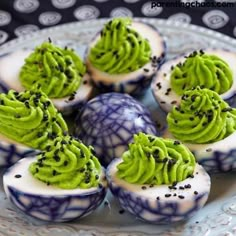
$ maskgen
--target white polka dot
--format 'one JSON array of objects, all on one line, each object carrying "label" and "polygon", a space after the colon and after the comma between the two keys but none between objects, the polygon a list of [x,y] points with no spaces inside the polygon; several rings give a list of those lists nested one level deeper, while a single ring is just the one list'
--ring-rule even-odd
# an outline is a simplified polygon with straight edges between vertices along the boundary
[{"label": "white polka dot", "polygon": [[63,9],[71,7],[76,3],[76,0],[52,0],[52,5],[57,8],[59,9]]},{"label": "white polka dot", "polygon": [[41,13],[39,17],[39,21],[42,25],[51,26],[49,25],[54,25],[60,22],[61,18],[62,18],[61,14],[60,14],[57,12],[43,12],[45,13]]},{"label": "white polka dot", "polygon": [[114,8],[110,13],[110,16],[115,18],[116,17],[132,17],[133,15],[132,11],[127,8],[123,7],[116,7],[118,8]]},{"label": "white polka dot", "polygon": [[14,30],[15,35],[19,37],[20,36],[26,35],[28,34],[39,30],[39,27],[36,25],[29,24],[25,25],[22,25],[18,27]]},{"label": "white polka dot", "polygon": [[8,33],[7,33],[4,31],[0,30],[0,44],[4,43],[7,39],[8,37]]},{"label": "white polka dot", "polygon": [[167,19],[174,21],[182,22],[185,23],[189,23],[191,22],[191,18],[188,14],[184,13],[177,13],[172,15]]},{"label": "white polka dot", "polygon": [[205,25],[206,25],[210,28],[214,29],[218,29],[221,28],[226,25],[229,20],[229,18],[227,14],[222,11],[218,10],[212,10],[203,15],[202,21],[203,21]]},{"label": "white polka dot", "polygon": [[30,13],[36,10],[39,6],[39,1],[37,0],[15,0],[14,3],[14,9],[17,11],[24,13]]},{"label": "white polka dot", "polygon": [[148,2],[144,4],[143,5],[141,9],[142,13],[146,16],[156,16],[160,14],[162,12],[163,8],[158,6],[156,7],[152,7],[152,2]]},{"label": "white polka dot", "polygon": [[3,26],[9,24],[11,21],[11,16],[8,12],[0,10],[0,26]]},{"label": "white polka dot", "polygon": [[135,3],[141,0],[124,0],[124,2],[129,3]]},{"label": "white polka dot", "polygon": [[100,11],[95,7],[91,5],[86,5],[79,7],[74,11],[74,15],[76,19],[81,20],[88,20],[95,19],[100,15]]}]

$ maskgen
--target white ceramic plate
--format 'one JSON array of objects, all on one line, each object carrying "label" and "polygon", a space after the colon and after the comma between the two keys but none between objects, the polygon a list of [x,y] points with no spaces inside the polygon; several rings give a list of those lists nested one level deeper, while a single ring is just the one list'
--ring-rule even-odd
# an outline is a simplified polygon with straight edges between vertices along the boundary
[{"label": "white ceramic plate", "polygon": [[[127,212],[122,212],[117,201],[109,193],[106,199],[99,209],[91,215],[79,221],[75,221],[67,223],[53,224],[36,220],[25,215],[17,210],[6,198],[1,185],[0,188],[0,236],[44,236],[48,235],[53,236],[132,236],[156,235],[165,236],[236,236],[236,173],[227,173],[212,176],[212,187],[210,196],[206,206],[202,209],[192,218],[186,222],[173,225],[150,225],[136,219]],[[141,20],[157,27],[166,39],[168,48],[168,59],[172,58],[179,54],[192,50],[209,47],[218,47],[236,51],[236,40],[218,33],[196,26],[175,22],[156,19],[150,19],[146,18]],[[86,48],[87,44],[101,27],[106,20],[101,20],[72,23],[43,30],[9,42],[0,47],[0,56],[20,48],[32,48],[50,37],[54,43],[64,46],[73,47],[82,57]],[[149,90],[141,100],[151,111],[154,118],[159,122],[164,122],[165,115],[161,113],[150,92]],[[5,170],[1,170],[1,174]]]}]

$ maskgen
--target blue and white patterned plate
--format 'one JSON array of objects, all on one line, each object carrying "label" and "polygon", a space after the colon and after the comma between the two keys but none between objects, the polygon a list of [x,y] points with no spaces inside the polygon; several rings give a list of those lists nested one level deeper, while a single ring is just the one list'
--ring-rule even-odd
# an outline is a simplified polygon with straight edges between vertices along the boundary
[{"label": "blue and white patterned plate", "polygon": [[[6,199],[2,186],[0,186],[0,236],[13,236],[17,235],[32,236],[44,236],[48,235],[53,236],[67,236],[71,235],[78,236],[138,236],[150,235],[171,236],[232,236],[236,235],[236,184],[235,177],[236,173],[229,173],[212,175],[212,187],[210,196],[206,206],[202,209],[192,218],[186,222],[173,225],[160,225],[160,226],[148,224],[136,219],[128,213],[123,211],[120,207],[118,201],[113,198],[110,192],[102,205],[91,215],[83,219],[67,223],[54,224],[42,222],[29,217],[20,212]],[[146,18],[141,20],[157,27],[164,36],[168,46],[168,50],[167,55],[169,59],[190,50],[209,47],[218,47],[236,51],[236,41],[227,36],[196,26],[170,21]],[[72,23],[47,29],[37,32],[28,35],[9,42],[0,47],[0,56],[20,48],[32,48],[49,37],[56,43],[62,46],[66,45],[73,48],[78,51],[81,56],[84,54],[87,44],[102,26],[106,19]],[[142,99],[142,102],[151,110],[154,117],[163,124],[165,116],[161,113],[149,90]],[[1,174],[5,171],[2,169]]]}]

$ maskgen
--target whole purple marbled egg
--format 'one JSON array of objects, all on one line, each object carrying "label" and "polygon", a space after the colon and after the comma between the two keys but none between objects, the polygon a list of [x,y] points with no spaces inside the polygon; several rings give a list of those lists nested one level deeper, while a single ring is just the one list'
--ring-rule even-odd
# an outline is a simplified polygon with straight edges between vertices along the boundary
[{"label": "whole purple marbled egg", "polygon": [[75,135],[79,137],[86,145],[93,145],[96,155],[105,166],[110,163],[110,161],[121,156],[123,152],[127,150],[129,142],[132,142],[134,133],[142,132],[156,135],[158,134],[155,123],[152,120],[149,110],[143,105],[128,94],[124,94],[112,92],[100,95],[87,102],[76,117],[75,124]]}]

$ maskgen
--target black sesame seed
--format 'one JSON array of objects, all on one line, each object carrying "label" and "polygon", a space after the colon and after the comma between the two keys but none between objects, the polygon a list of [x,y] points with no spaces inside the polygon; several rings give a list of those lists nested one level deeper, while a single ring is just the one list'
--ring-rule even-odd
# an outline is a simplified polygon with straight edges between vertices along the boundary
[{"label": "black sesame seed", "polygon": [[187,188],[191,188],[191,185],[189,184],[187,184],[183,187]]},{"label": "black sesame seed", "polygon": [[159,102],[162,104],[163,104],[167,103],[164,101]]},{"label": "black sesame seed", "polygon": [[68,165],[68,161],[64,161],[63,165],[66,166]]},{"label": "black sesame seed", "polygon": [[103,186],[100,182],[98,185],[99,188],[103,188]]},{"label": "black sesame seed", "polygon": [[174,143],[174,145],[180,145],[181,144],[180,141],[175,140]]},{"label": "black sesame seed", "polygon": [[184,187],[183,186],[179,186],[180,191],[181,190],[184,190]]},{"label": "black sesame seed", "polygon": [[196,191],[194,191],[194,194],[197,195],[199,193]]},{"label": "black sesame seed", "polygon": [[22,176],[19,174],[17,174],[13,177],[17,178],[21,178]]},{"label": "black sesame seed", "polygon": [[228,112],[234,110],[230,107],[222,109],[222,112]]},{"label": "black sesame seed", "polygon": [[160,197],[158,196],[157,195],[156,200],[160,200]]},{"label": "black sesame seed", "polygon": [[166,198],[171,197],[171,194],[165,194],[165,196]]},{"label": "black sesame seed", "polygon": [[141,190],[146,190],[148,188],[145,186],[140,187],[143,189]]},{"label": "black sesame seed", "polygon": [[145,68],[144,69],[143,68],[144,72],[149,72],[149,69]]},{"label": "black sesame seed", "polygon": [[178,195],[178,198],[182,199],[186,198],[182,195]]},{"label": "black sesame seed", "polygon": [[119,214],[124,214],[125,212],[125,210],[121,209],[120,211],[119,209]]},{"label": "black sesame seed", "polygon": [[60,161],[60,157],[58,155],[54,155],[53,158],[56,162],[59,162]]},{"label": "black sesame seed", "polygon": [[208,148],[207,150],[206,148],[206,152],[211,152],[212,150],[212,148]]}]

